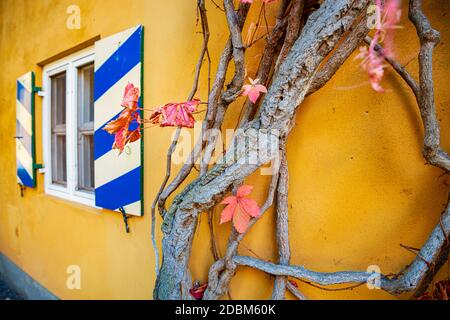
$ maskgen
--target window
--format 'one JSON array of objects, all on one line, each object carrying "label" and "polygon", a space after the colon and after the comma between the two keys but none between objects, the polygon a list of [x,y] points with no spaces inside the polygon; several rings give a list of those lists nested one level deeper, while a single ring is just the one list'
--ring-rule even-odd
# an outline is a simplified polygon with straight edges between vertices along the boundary
[{"label": "window", "polygon": [[44,107],[43,122],[43,139],[45,166],[45,187],[46,193],[88,205],[94,205],[94,76],[94,52],[91,48],[65,58],[45,67],[43,74]]}]

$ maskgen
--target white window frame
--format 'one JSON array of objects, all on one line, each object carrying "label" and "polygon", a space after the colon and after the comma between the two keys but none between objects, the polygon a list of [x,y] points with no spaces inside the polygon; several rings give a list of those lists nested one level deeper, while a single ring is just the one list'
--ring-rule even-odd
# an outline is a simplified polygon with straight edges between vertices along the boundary
[{"label": "white window frame", "polygon": [[[77,139],[78,119],[78,101],[77,97],[78,83],[78,68],[90,63],[94,63],[95,57],[94,47],[90,47],[47,65],[43,69],[43,89],[44,93],[43,100],[43,152],[45,167],[45,176],[44,181],[45,189],[45,193],[67,200],[90,206],[95,207],[95,197],[94,192],[90,192],[77,190],[78,182],[78,143]],[[67,185],[65,186],[54,184],[52,177],[51,124],[51,77],[65,71],[66,73],[66,125]]]}]

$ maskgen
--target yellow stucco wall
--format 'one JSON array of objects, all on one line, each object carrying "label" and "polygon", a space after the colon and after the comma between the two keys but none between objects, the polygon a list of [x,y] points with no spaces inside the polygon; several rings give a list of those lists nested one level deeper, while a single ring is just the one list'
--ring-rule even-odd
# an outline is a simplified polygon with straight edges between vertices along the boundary
[{"label": "yellow stucco wall", "polygon": [[[36,190],[27,189],[23,198],[15,181],[15,79],[27,71],[36,71],[37,85],[42,85],[42,70],[37,63],[98,35],[104,37],[142,23],[145,28],[145,105],[149,108],[171,101],[183,101],[189,93],[201,40],[196,24],[195,1],[118,0],[110,1],[72,0],[49,1],[3,0],[0,5],[0,139],[2,146],[0,154],[0,251],[52,292],[63,299],[151,299],[154,280],[154,258],[150,238],[150,205],[164,175],[165,156],[172,129],[150,128],[145,135],[145,217],[130,219],[131,234],[125,234],[121,215],[68,202],[45,194],[42,175],[38,173],[38,186]],[[415,101],[409,90],[396,75],[389,73],[383,83],[390,90],[382,95],[373,92],[365,81],[367,76],[350,59],[325,88],[307,99],[298,113],[296,126],[288,143],[288,155],[290,167],[290,221],[292,262],[319,271],[355,269],[365,270],[369,265],[379,265],[383,273],[397,272],[414,257],[400,247],[400,243],[420,247],[436,223],[446,201],[450,180],[439,170],[427,165],[421,156],[422,129]],[[436,107],[441,124],[444,149],[450,151],[450,94],[448,90],[450,49],[450,2],[446,0],[426,1],[425,8],[433,24],[442,33],[442,42],[435,51]],[[274,215],[269,211],[250,232],[241,247],[241,253],[275,260]],[[232,283],[231,294],[233,298],[269,298],[273,278],[257,271],[241,267]],[[192,269],[194,278],[206,282],[208,268],[212,262],[206,218],[202,217],[194,243]],[[418,42],[411,24],[404,17],[398,35],[398,58],[412,73],[417,74],[416,54]],[[392,298],[387,293],[362,287],[352,291],[326,292],[303,284],[299,287],[311,299],[357,299]],[[225,16],[208,1],[212,37],[210,47],[213,62],[217,60],[227,36]],[[82,24],[80,30],[66,29],[66,7],[76,3],[81,9]],[[70,291],[66,287],[68,265],[80,265],[82,272],[82,289]],[[42,162],[42,98],[36,98],[37,161]],[[261,177],[258,171],[246,183],[255,185],[254,198],[263,203],[269,177]],[[262,42],[247,52],[249,76],[254,76]],[[243,100],[239,99],[228,111],[225,127],[233,128]],[[217,241],[223,253],[230,229],[228,225],[216,225]],[[199,97],[206,98],[206,72],[203,72]],[[255,4],[246,27],[257,19],[258,8]],[[218,223],[219,207],[214,218]]]}]

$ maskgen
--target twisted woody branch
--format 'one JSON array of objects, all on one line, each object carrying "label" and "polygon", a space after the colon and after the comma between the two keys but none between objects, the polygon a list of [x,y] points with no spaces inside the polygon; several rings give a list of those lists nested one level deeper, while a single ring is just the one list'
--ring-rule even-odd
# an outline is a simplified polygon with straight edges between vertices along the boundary
[{"label": "twisted woody branch", "polygon": [[[440,147],[439,127],[435,112],[434,101],[432,71],[432,51],[439,40],[439,33],[431,27],[429,22],[421,10],[421,1],[413,0],[410,4],[409,15],[417,29],[421,44],[419,59],[420,86],[414,79],[400,64],[391,58],[385,58],[410,86],[417,99],[418,104],[422,117],[425,130],[424,156],[430,164],[440,167],[449,172],[448,163],[449,157]],[[431,280],[443,264],[447,260],[449,252],[450,216],[450,203],[448,203],[435,228],[413,262],[399,275],[389,277],[381,275],[380,280],[380,288],[395,295],[405,292],[415,291],[415,296],[420,295],[426,288]],[[343,272],[327,273],[315,272],[300,266],[290,266],[278,265],[249,257],[236,256],[233,261],[239,265],[243,265],[255,268],[277,276],[289,276],[327,286],[331,285],[353,283],[364,283],[373,280],[373,273],[348,271]],[[382,53],[382,47],[377,48]]]},{"label": "twisted woody branch", "polygon": [[[217,299],[227,293],[229,284],[239,265],[252,267],[276,276],[272,299],[283,299],[287,289],[300,299],[305,298],[286,278],[288,276],[326,286],[337,284],[366,282],[374,276],[366,272],[351,271],[330,273],[321,273],[308,270],[301,266],[289,266],[290,254],[287,220],[288,175],[285,142],[294,123],[295,113],[307,95],[321,88],[335,73],[368,34],[366,11],[370,0],[325,0],[318,9],[308,16],[305,9],[312,2],[299,0],[283,1],[274,27],[269,35],[258,72],[264,83],[270,87],[259,109],[247,102],[236,134],[231,145],[221,160],[209,170],[208,166],[217,141],[207,133],[210,128],[220,129],[229,104],[235,100],[244,81],[245,51],[241,36],[241,31],[250,5],[241,3],[236,12],[232,0],[224,0],[224,8],[230,32],[230,37],[221,56],[214,83],[209,95],[207,114],[203,123],[202,134],[187,162],[166,189],[168,175],[155,201],[163,217],[162,264],[157,277],[154,293],[155,299],[190,299],[189,290],[192,286],[189,265],[192,243],[199,215],[209,210],[237,185],[262,165],[281,155],[281,167],[273,176],[268,193],[268,198],[261,210],[262,214],[276,204],[277,220],[277,241],[279,248],[279,264],[237,255],[238,246],[247,233],[238,233],[233,227],[225,255],[210,267],[208,286],[203,299]],[[450,159],[440,146],[439,126],[435,112],[432,72],[432,52],[439,39],[439,33],[433,29],[422,11],[420,0],[411,0],[409,14],[417,30],[421,45],[419,57],[420,73],[418,82],[399,64],[391,58],[385,58],[411,87],[417,99],[425,130],[423,154],[428,162],[450,172]],[[393,294],[423,289],[448,256],[450,225],[450,208],[448,205],[439,222],[413,262],[400,274],[394,277],[380,276],[380,287]],[[197,159],[202,156],[200,175],[177,195],[168,209],[164,206],[167,199],[189,175]],[[234,76],[228,87],[224,88],[226,74],[232,59],[235,66]],[[207,38],[202,51],[202,60],[207,48]],[[206,14],[202,14],[202,26],[206,25]],[[255,162],[247,162],[249,155],[254,155]],[[259,218],[251,220],[248,230]],[[383,53],[382,47],[377,47],[378,52]]]},{"label": "twisted woody branch", "polygon": [[[327,55],[331,52],[354,23],[366,10],[368,0],[338,0],[336,1],[327,1],[315,12],[309,18],[302,33],[290,51],[275,77],[261,108],[261,114],[242,128],[221,162],[186,187],[174,200],[164,217],[162,229],[164,234],[162,243],[163,253],[163,263],[155,286],[154,297],[160,299],[172,299],[189,298],[189,290],[192,285],[188,268],[193,236],[195,231],[198,215],[212,207],[229,192],[234,182],[242,180],[262,165],[274,158],[278,150],[274,150],[279,138],[287,135],[290,122],[294,117],[297,106],[302,102],[319,67]],[[252,153],[258,155],[258,161],[253,165],[244,160]],[[258,142],[258,131],[267,133],[267,144]],[[246,141],[248,148],[243,149],[235,147],[241,141]],[[275,136],[270,133],[274,129],[279,132],[279,136]],[[209,286],[206,297],[211,290]]]}]

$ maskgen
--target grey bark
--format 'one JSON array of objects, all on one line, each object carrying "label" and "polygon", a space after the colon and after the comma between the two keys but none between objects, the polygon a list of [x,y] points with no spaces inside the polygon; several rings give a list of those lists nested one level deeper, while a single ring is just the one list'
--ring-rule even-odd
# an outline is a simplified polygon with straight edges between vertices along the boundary
[{"label": "grey bark", "polygon": [[[417,30],[421,46],[419,56],[419,85],[403,66],[391,58],[386,57],[386,59],[411,88],[417,99],[425,131],[423,154],[428,162],[449,172],[449,156],[441,149],[439,124],[436,117],[434,98],[434,86],[432,74],[432,57],[433,49],[440,39],[439,33],[431,27],[430,23],[422,11],[422,0],[410,0],[409,15]],[[450,230],[450,200],[447,207],[433,231],[413,262],[396,276],[389,278],[380,274],[380,288],[392,294],[397,295],[406,292],[413,292],[415,297],[424,291],[440,268],[447,261],[450,248],[449,238]],[[278,276],[285,275],[291,276],[323,285],[331,285],[349,283],[363,283],[368,281],[374,276],[368,273],[349,271],[330,273],[321,273],[312,271],[300,266],[292,266],[286,267],[259,260],[247,257],[235,257],[235,263],[256,268]],[[378,45],[376,49],[382,54],[382,48]],[[365,42],[370,42],[370,37]]]},{"label": "grey bark", "polygon": [[[310,16],[301,35],[292,48],[288,56],[281,66],[266,97],[263,102],[260,116],[243,128],[242,132],[237,135],[232,146],[236,146],[236,141],[246,141],[249,147],[245,150],[233,148],[226,153],[224,160],[185,188],[175,199],[164,217],[163,229],[163,261],[155,286],[154,299],[174,299],[189,298],[189,290],[192,283],[188,268],[193,236],[197,222],[198,215],[212,207],[216,203],[221,200],[235,182],[243,179],[252,173],[260,166],[274,158],[276,150],[267,150],[278,142],[279,136],[272,134],[272,129],[277,129],[281,137],[286,135],[297,106],[302,102],[319,67],[325,58],[336,46],[342,37],[365,10],[369,0],[328,0],[315,12]],[[259,156],[255,164],[243,163],[238,159],[244,159],[252,152]],[[258,144],[258,135],[254,129],[267,133],[266,139]]]},{"label": "grey bark", "polygon": [[433,70],[433,52],[435,47],[440,41],[440,33],[436,30],[432,28],[430,22],[423,12],[421,0],[411,0],[409,8],[409,17],[415,26],[420,41],[419,64],[419,78],[420,94],[418,100],[419,107],[425,131],[424,141],[423,154],[428,163],[439,167],[449,172],[450,170],[450,157],[441,149],[440,142],[440,136],[439,123],[436,115],[434,93]]},{"label": "grey bark", "polygon": [[246,232],[240,234],[233,228],[228,240],[227,249],[224,258],[217,261],[210,267],[208,278],[208,287],[204,295],[204,300],[212,300],[224,295],[228,292],[230,282],[236,271],[237,265],[232,261],[237,254],[239,245],[250,229],[267,211],[273,204],[279,178],[279,174],[277,171],[272,177],[268,192],[267,198],[261,209],[260,216],[251,220]]},{"label": "grey bark", "polygon": [[[433,266],[433,261],[438,261],[443,251],[448,250],[448,244],[447,239],[450,232],[450,203],[449,203],[435,228],[417,256],[407,268],[401,272],[399,276],[390,278],[380,274],[380,289],[384,290],[394,295],[413,291],[420,287],[424,282]],[[236,256],[233,261],[237,264],[252,267],[277,276],[289,276],[326,286],[339,284],[358,283],[363,283],[373,279],[374,274],[365,272],[349,271],[345,271],[329,273],[317,272],[309,270],[302,266],[292,266],[280,265],[250,257]]]},{"label": "grey bark", "polygon": [[[232,55],[232,44],[231,39],[228,39],[219,60],[217,72],[208,98],[208,106],[206,115],[202,125],[202,135],[196,143],[191,153],[185,163],[175,177],[156,199],[158,202],[158,210],[163,217],[166,212],[166,208],[165,205],[168,198],[183,182],[189,175],[197,160],[200,156],[206,140],[208,139],[207,133],[209,128],[217,124],[217,113],[222,111],[221,95],[225,84],[227,72]],[[249,10],[249,5],[241,2],[238,12],[239,26],[242,28]]]},{"label": "grey bark", "polygon": [[364,37],[368,34],[369,30],[367,26],[367,20],[368,18],[366,14],[351,30],[348,34],[343,44],[339,46],[336,50],[331,56],[325,63],[324,67],[320,69],[317,73],[308,93],[308,95],[313,93],[317,91],[321,88],[327,83],[329,79],[333,77],[336,72],[349,57],[358,47],[364,41]]},{"label": "grey bark", "polygon": [[[260,83],[268,87],[270,78],[269,78],[273,65],[274,60],[277,54],[280,50],[280,43],[282,42],[286,27],[287,22],[285,17],[287,5],[285,4],[289,1],[284,1],[280,8],[279,12],[278,12],[275,25],[267,40],[259,65],[258,71],[255,78],[260,80]],[[258,101],[254,104],[248,99],[245,103],[243,109],[241,118],[239,122],[239,128],[244,125],[253,117],[258,106]],[[292,8],[289,15],[292,15]]]},{"label": "grey bark", "polygon": [[[289,178],[288,165],[286,151],[284,145],[282,152],[277,193],[276,222],[277,228],[276,235],[278,248],[279,262],[280,265],[290,265],[290,260],[289,231],[288,214],[289,210],[288,203]],[[287,277],[283,276],[276,276],[271,299],[276,300],[284,300],[286,291]]]}]

